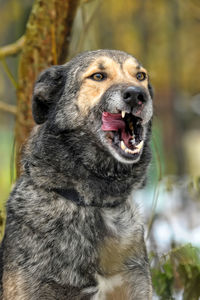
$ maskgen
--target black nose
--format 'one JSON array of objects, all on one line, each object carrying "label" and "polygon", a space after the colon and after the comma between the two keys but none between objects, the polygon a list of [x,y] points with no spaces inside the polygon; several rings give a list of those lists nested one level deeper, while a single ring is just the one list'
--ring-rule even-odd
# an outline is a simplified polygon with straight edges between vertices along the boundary
[{"label": "black nose", "polygon": [[138,87],[130,86],[124,90],[123,93],[123,100],[132,107],[134,107],[136,105],[142,105],[147,100],[147,96],[145,92],[142,88]]}]

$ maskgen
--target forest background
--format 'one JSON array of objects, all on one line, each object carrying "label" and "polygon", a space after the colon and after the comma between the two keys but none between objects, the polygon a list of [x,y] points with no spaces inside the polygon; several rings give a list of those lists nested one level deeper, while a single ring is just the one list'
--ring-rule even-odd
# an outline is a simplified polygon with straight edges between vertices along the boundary
[{"label": "forest background", "polygon": [[[84,0],[80,1],[60,0],[0,0],[0,139],[0,235],[3,235],[5,216],[5,203],[16,177],[16,152],[17,156],[23,139],[29,132],[33,124],[29,110],[27,118],[23,116],[29,108],[24,97],[22,83],[26,82],[29,89],[26,93],[31,97],[32,80],[43,67],[69,60],[80,51],[106,48],[126,51],[138,58],[150,73],[150,77],[155,91],[154,108],[155,112],[152,143],[153,159],[148,178],[148,185],[144,190],[137,193],[134,197],[141,209],[146,221],[147,242],[151,261],[153,283],[155,292],[154,298],[164,300],[173,299],[200,300],[200,113],[200,57],[199,53],[200,45],[199,32],[200,26],[200,4],[198,0],[142,0],[138,1],[126,0]],[[35,66],[34,51],[27,53],[25,41],[25,33],[31,33],[36,44],[48,43],[48,26],[52,37],[51,56],[46,55],[46,59],[35,72],[33,77],[27,70],[31,65]],[[47,2],[51,6],[42,14],[40,9],[37,14],[42,29],[34,32],[34,10],[36,5]],[[62,30],[58,32],[59,25],[62,21],[62,9],[68,11],[66,26],[70,27],[65,32],[68,39],[62,40]],[[26,61],[24,57],[25,53],[29,56],[33,55],[32,60]],[[4,46],[13,43],[10,48]],[[45,35],[44,23],[47,27]],[[61,38],[56,40],[60,33]],[[31,47],[36,48],[32,43]]]}]

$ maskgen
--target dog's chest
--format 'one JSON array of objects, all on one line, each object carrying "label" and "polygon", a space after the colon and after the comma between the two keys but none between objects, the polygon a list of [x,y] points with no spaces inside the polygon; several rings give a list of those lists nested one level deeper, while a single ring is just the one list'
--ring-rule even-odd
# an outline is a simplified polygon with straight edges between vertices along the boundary
[{"label": "dog's chest", "polygon": [[137,210],[130,201],[127,205],[114,211],[105,210],[103,214],[104,221],[109,233],[102,242],[99,249],[99,267],[101,275],[97,275],[98,287],[98,292],[95,299],[129,299],[128,294],[128,279],[125,274],[127,274],[129,261],[133,258],[138,249],[139,242],[143,233],[143,229],[139,219]]}]

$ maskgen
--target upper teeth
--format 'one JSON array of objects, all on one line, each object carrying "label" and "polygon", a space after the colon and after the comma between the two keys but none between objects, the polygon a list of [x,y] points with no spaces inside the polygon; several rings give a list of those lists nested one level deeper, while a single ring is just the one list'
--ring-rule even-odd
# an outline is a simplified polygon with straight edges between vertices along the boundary
[{"label": "upper teeth", "polygon": [[121,112],[122,118],[126,117],[125,116],[126,112],[124,111]]}]

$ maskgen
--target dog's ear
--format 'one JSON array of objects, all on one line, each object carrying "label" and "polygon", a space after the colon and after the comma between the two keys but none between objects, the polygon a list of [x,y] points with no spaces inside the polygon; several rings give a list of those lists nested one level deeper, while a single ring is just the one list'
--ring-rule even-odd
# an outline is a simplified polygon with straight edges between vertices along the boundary
[{"label": "dog's ear", "polygon": [[34,120],[37,124],[41,124],[45,122],[48,118],[49,114],[54,108],[57,102],[61,96],[63,92],[66,80],[66,68],[63,66],[54,66],[44,71],[40,74],[38,79],[35,84],[33,93],[32,104],[32,112]]},{"label": "dog's ear", "polygon": [[151,97],[153,100],[154,95],[154,91],[152,86],[149,82],[148,84],[148,89]]}]

